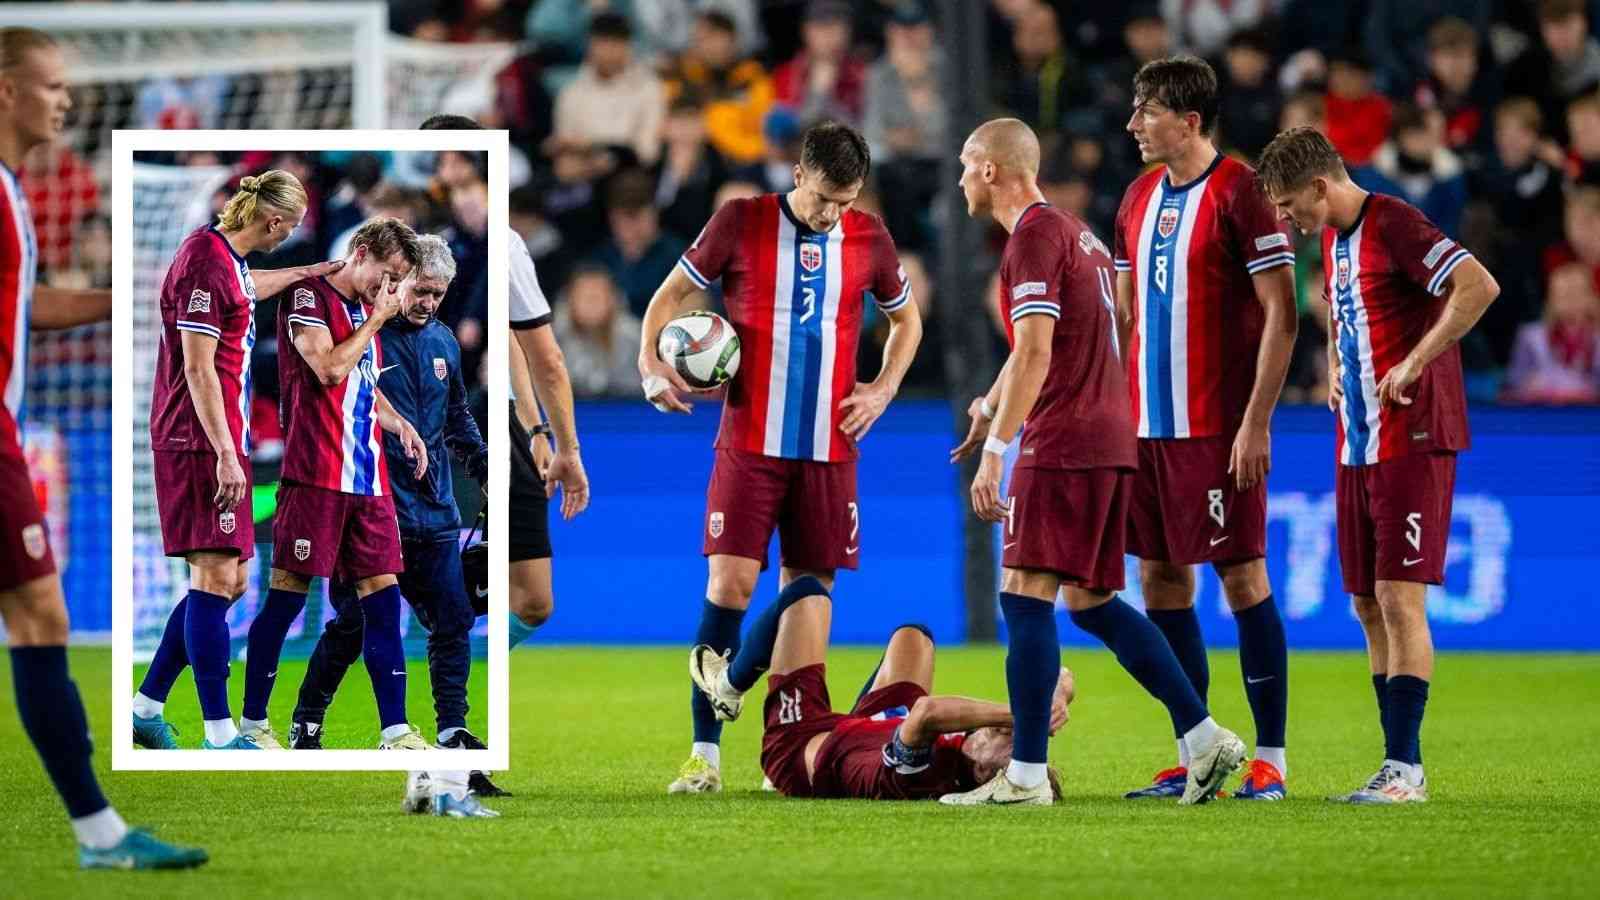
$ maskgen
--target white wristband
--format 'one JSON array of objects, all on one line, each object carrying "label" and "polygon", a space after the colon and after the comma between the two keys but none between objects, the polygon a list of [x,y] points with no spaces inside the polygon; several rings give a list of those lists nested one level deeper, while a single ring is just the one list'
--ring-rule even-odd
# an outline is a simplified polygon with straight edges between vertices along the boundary
[{"label": "white wristband", "polygon": [[1009,443],[1001,440],[993,436],[988,436],[985,442],[984,449],[984,453],[991,453],[1003,456],[1009,447]]},{"label": "white wristband", "polygon": [[986,395],[980,398],[980,413],[983,418],[990,419],[994,418],[996,411],[989,403]]}]

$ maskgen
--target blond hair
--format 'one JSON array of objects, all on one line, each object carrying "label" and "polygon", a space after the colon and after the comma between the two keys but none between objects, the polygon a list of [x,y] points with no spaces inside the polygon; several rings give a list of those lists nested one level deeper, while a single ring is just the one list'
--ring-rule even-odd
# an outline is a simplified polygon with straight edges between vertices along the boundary
[{"label": "blond hair", "polygon": [[305,189],[294,175],[284,170],[270,170],[257,176],[247,176],[240,179],[238,190],[224,207],[219,217],[219,225],[223,231],[238,232],[266,214],[266,208],[288,215],[295,214],[306,207],[308,199]]},{"label": "blond hair", "polygon": [[1347,178],[1343,161],[1329,139],[1314,127],[1300,126],[1279,133],[1263,150],[1256,169],[1260,183],[1269,193],[1278,194],[1299,190],[1318,176],[1341,180]]},{"label": "blond hair", "polygon": [[21,64],[24,56],[29,50],[52,48],[58,46],[56,40],[45,32],[29,27],[13,27],[0,28],[0,70],[10,69]]}]

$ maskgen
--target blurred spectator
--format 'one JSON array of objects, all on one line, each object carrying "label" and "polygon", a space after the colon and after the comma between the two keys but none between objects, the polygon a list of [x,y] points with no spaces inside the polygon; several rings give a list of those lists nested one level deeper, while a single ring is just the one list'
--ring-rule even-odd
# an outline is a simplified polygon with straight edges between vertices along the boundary
[{"label": "blurred spectator", "polygon": [[655,187],[652,178],[642,170],[626,170],[617,174],[609,186],[606,204],[611,237],[594,255],[593,261],[608,270],[634,315],[642,316],[653,294],[674,267],[687,246],[679,236],[661,231],[658,211],[654,204]]},{"label": "blurred spectator", "polygon": [[754,55],[763,49],[765,42],[756,0],[636,0],[632,4],[631,20],[635,26],[634,47],[641,60],[653,66],[668,62],[675,55],[684,51],[691,41],[695,17],[700,12],[715,10],[724,13],[735,23],[739,51],[744,55]]},{"label": "blurred spectator", "polygon": [[1568,157],[1565,173],[1570,180],[1593,184],[1600,183],[1600,95],[1592,93],[1578,96],[1567,105],[1566,123],[1569,140]]},{"label": "blurred spectator", "polygon": [[775,100],[794,110],[801,121],[831,119],[860,127],[866,101],[866,64],[850,54],[852,34],[851,6],[841,0],[813,0],[808,4],[802,28],[802,50],[772,73]]},{"label": "blurred spectator", "polygon": [[344,235],[350,232],[371,215],[371,196],[383,180],[383,162],[376,153],[360,152],[350,155],[344,162],[342,177],[324,204],[324,230],[331,235]]},{"label": "blurred spectator", "polygon": [[1505,82],[1519,92],[1533,97],[1540,105],[1544,120],[1558,142],[1566,141],[1564,114],[1569,101],[1581,94],[1593,91],[1600,82],[1600,44],[1591,33],[1591,25],[1585,0],[1538,0],[1539,44],[1529,48],[1507,68]]},{"label": "blurred spectator", "polygon": [[89,164],[64,142],[57,141],[38,146],[24,159],[22,184],[32,216],[37,237],[38,267],[45,272],[69,268],[72,262],[74,237],[80,222],[97,211],[100,205],[99,185]]},{"label": "blurred spectator", "polygon": [[1427,74],[1427,47],[1430,28],[1443,17],[1451,16],[1464,21],[1478,34],[1487,33],[1492,0],[1370,0],[1363,31],[1365,48],[1376,67],[1377,80],[1381,89],[1398,94],[1408,89]]},{"label": "blurred spectator", "polygon": [[669,109],[663,128],[664,145],[655,188],[655,202],[660,210],[662,227],[682,235],[698,234],[713,212],[713,200],[717,188],[728,176],[728,164],[717,151],[708,144],[702,107],[692,98],[683,97],[674,101]]},{"label": "blurred spectator", "polygon": [[112,287],[112,261],[113,245],[110,219],[104,214],[97,212],[81,221],[74,244],[74,260],[73,267],[81,288],[106,289]]},{"label": "blurred spectator", "polygon": [[1441,144],[1437,129],[1429,123],[1427,113],[1409,102],[1395,106],[1391,139],[1383,144],[1373,156],[1369,166],[1359,167],[1351,172],[1352,179],[1365,189],[1400,197],[1415,206],[1446,235],[1459,240],[1462,214],[1467,200],[1466,176],[1459,157]]},{"label": "blurred spectator", "polygon": [[1489,76],[1479,65],[1478,35],[1465,20],[1445,16],[1429,29],[1427,39],[1427,74],[1414,88],[1413,100],[1424,109],[1437,110],[1442,118],[1444,145],[1465,157],[1470,166],[1480,163],[1492,143],[1486,120],[1495,103],[1494,89]]},{"label": "blurred spectator", "polygon": [[1064,47],[1057,12],[1048,5],[1036,4],[1023,11],[1016,21],[1012,39],[1018,62],[1017,71],[999,73],[995,79],[1001,106],[1034,127],[1044,143],[1068,126],[1070,111],[1087,110],[1089,119],[1096,119],[1086,73],[1080,61],[1069,56]]},{"label": "blurred spectator", "polygon": [[1123,129],[1132,108],[1132,84],[1138,69],[1148,62],[1170,55],[1173,51],[1171,35],[1158,6],[1153,3],[1141,3],[1128,12],[1120,34],[1123,52],[1093,68],[1089,73],[1090,95],[1098,111],[1093,121],[1086,116],[1076,121],[1071,129],[1075,134],[1092,135],[1102,131],[1107,137],[1104,152],[1110,155],[1119,170],[1135,171],[1142,166],[1135,143]]},{"label": "blurred spectator", "polygon": [[618,287],[603,267],[584,265],[574,271],[555,310],[553,326],[563,353],[575,395],[582,397],[633,394],[638,390],[637,362],[640,336],[640,322],[621,304]]},{"label": "blurred spectator", "polygon": [[[918,254],[901,251],[898,256],[911,288],[913,301],[924,324],[923,339],[903,380],[902,389],[936,393],[943,392],[943,351],[936,322],[932,319],[934,286],[922,257]],[[868,303],[866,309],[861,339],[858,346],[857,367],[857,380],[870,381],[881,369],[889,328],[888,318],[878,311],[876,305]]]},{"label": "blurred spectator", "polygon": [[1517,333],[1504,399],[1509,402],[1549,404],[1583,403],[1590,404],[1600,402],[1600,302],[1591,273],[1583,266],[1575,263],[1562,266],[1552,274],[1543,319],[1523,326]]},{"label": "blurred spectator", "polygon": [[794,167],[800,157],[802,126],[792,110],[783,106],[774,106],[765,117],[763,131],[765,149],[761,161],[735,169],[731,177],[752,182],[763,193],[786,192],[794,187]]},{"label": "blurred spectator", "polygon": [[709,141],[729,161],[742,164],[754,162],[760,158],[764,148],[762,124],[773,97],[772,83],[758,61],[739,57],[734,21],[725,13],[713,10],[701,14],[697,20],[691,45],[666,69],[667,98],[690,97],[703,107]]},{"label": "blurred spectator", "polygon": [[1359,46],[1350,46],[1335,54],[1329,61],[1328,90],[1325,99],[1326,134],[1349,166],[1365,166],[1390,131],[1391,101],[1376,90],[1373,70],[1365,52]]},{"label": "blurred spectator", "polygon": [[584,61],[573,80],[556,97],[554,143],[628,147],[640,163],[653,166],[658,156],[661,126],[665,108],[663,88],[656,75],[640,63],[633,61],[629,44],[631,29],[626,18],[614,12],[595,16],[589,26],[589,43]]},{"label": "blurred spectator", "polygon": [[1568,263],[1577,262],[1587,267],[1595,281],[1597,291],[1600,291],[1600,187],[1584,185],[1571,188],[1566,195],[1563,217],[1564,242],[1548,247],[1542,256],[1546,281],[1555,271]]},{"label": "blurred spectator", "polygon": [[1357,38],[1365,4],[1358,2],[1330,2],[1326,0],[1284,0],[1279,6],[1275,31],[1277,38],[1275,49],[1278,56],[1285,59],[1309,50],[1322,62]]},{"label": "blurred spectator", "polygon": [[1228,41],[1224,58],[1223,81],[1220,93],[1220,145],[1253,161],[1277,132],[1282,104],[1282,96],[1277,82],[1271,75],[1271,51],[1268,36],[1257,28],[1238,31]]},{"label": "blurred spectator", "polygon": [[224,100],[230,89],[228,77],[220,75],[206,75],[193,77],[159,77],[143,82],[139,87],[136,102],[138,127],[149,129],[194,129],[227,127],[222,120]]},{"label": "blurred spectator", "polygon": [[939,84],[945,57],[936,45],[933,27],[921,2],[899,3],[885,27],[886,53],[873,67],[869,76],[864,134],[872,148],[874,174],[882,192],[897,199],[885,212],[886,225],[897,243],[906,249],[927,246],[932,237],[927,214],[938,191],[941,159],[950,152],[948,113]]},{"label": "blurred spectator", "polygon": [[1304,90],[1290,96],[1285,102],[1280,115],[1279,130],[1305,126],[1312,127],[1327,134],[1327,103],[1324,95],[1313,90]]},{"label": "blurred spectator", "polygon": [[1161,0],[1162,11],[1171,32],[1176,36],[1178,46],[1187,52],[1213,59],[1224,47],[1231,36],[1238,31],[1256,27],[1269,12],[1268,0]]},{"label": "blurred spectator", "polygon": [[373,217],[391,217],[399,219],[414,228],[419,226],[420,212],[418,199],[405,189],[386,182],[380,182],[378,186],[362,197],[359,207],[361,215],[349,228],[334,237],[325,255],[330,259],[343,258],[348,254],[351,238],[366,220]]}]

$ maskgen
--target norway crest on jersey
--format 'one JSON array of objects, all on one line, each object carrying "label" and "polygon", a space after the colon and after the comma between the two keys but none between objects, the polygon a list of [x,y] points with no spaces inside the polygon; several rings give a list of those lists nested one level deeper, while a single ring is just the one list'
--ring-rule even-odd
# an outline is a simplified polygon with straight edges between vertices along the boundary
[{"label": "norway crest on jersey", "polygon": [[799,249],[799,258],[802,268],[808,272],[814,272],[822,266],[822,249],[818,244],[807,242],[801,242]]},{"label": "norway crest on jersey", "polygon": [[448,370],[445,358],[436,357],[432,359],[433,372],[438,380],[443,381],[447,380]]},{"label": "norway crest on jersey", "polygon": [[1337,284],[1340,291],[1348,290],[1350,282],[1351,267],[1349,257],[1340,257],[1337,262]]},{"label": "norway crest on jersey", "polygon": [[1162,239],[1170,238],[1176,232],[1180,216],[1180,212],[1176,207],[1164,206],[1158,215],[1157,228],[1158,233]]}]

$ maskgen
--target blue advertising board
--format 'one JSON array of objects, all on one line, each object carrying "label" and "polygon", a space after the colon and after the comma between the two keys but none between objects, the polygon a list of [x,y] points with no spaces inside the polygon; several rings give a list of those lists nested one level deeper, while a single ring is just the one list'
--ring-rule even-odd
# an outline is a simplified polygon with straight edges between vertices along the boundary
[{"label": "blue advertising board", "polygon": [[[1440,648],[1600,650],[1600,593],[1592,567],[1600,553],[1600,410],[1474,408],[1470,414],[1474,446],[1459,459],[1445,585],[1430,589],[1427,609]],[[594,498],[591,509],[573,522],[551,521],[557,610],[535,641],[599,643],[687,643],[695,631],[707,573],[700,553],[707,481],[719,408],[707,403],[689,417],[660,415],[641,403],[581,404],[578,414]],[[965,638],[961,567],[961,492],[946,453],[955,441],[949,407],[941,402],[896,402],[863,443],[860,470],[862,569],[840,574],[835,591],[834,641],[876,644],[903,621],[926,622],[946,644]],[[1341,587],[1334,527],[1334,452],[1331,414],[1319,407],[1285,407],[1275,416],[1269,500],[1268,569],[1293,647],[1359,648],[1362,637]],[[1198,606],[1207,640],[1218,646],[1233,644],[1235,632],[1214,575],[1204,572],[1199,580]],[[775,596],[776,547],[754,600],[757,607]],[[1091,640],[1063,620],[1063,641],[1082,644]],[[1134,562],[1130,559],[1128,601],[1140,604]]]}]

